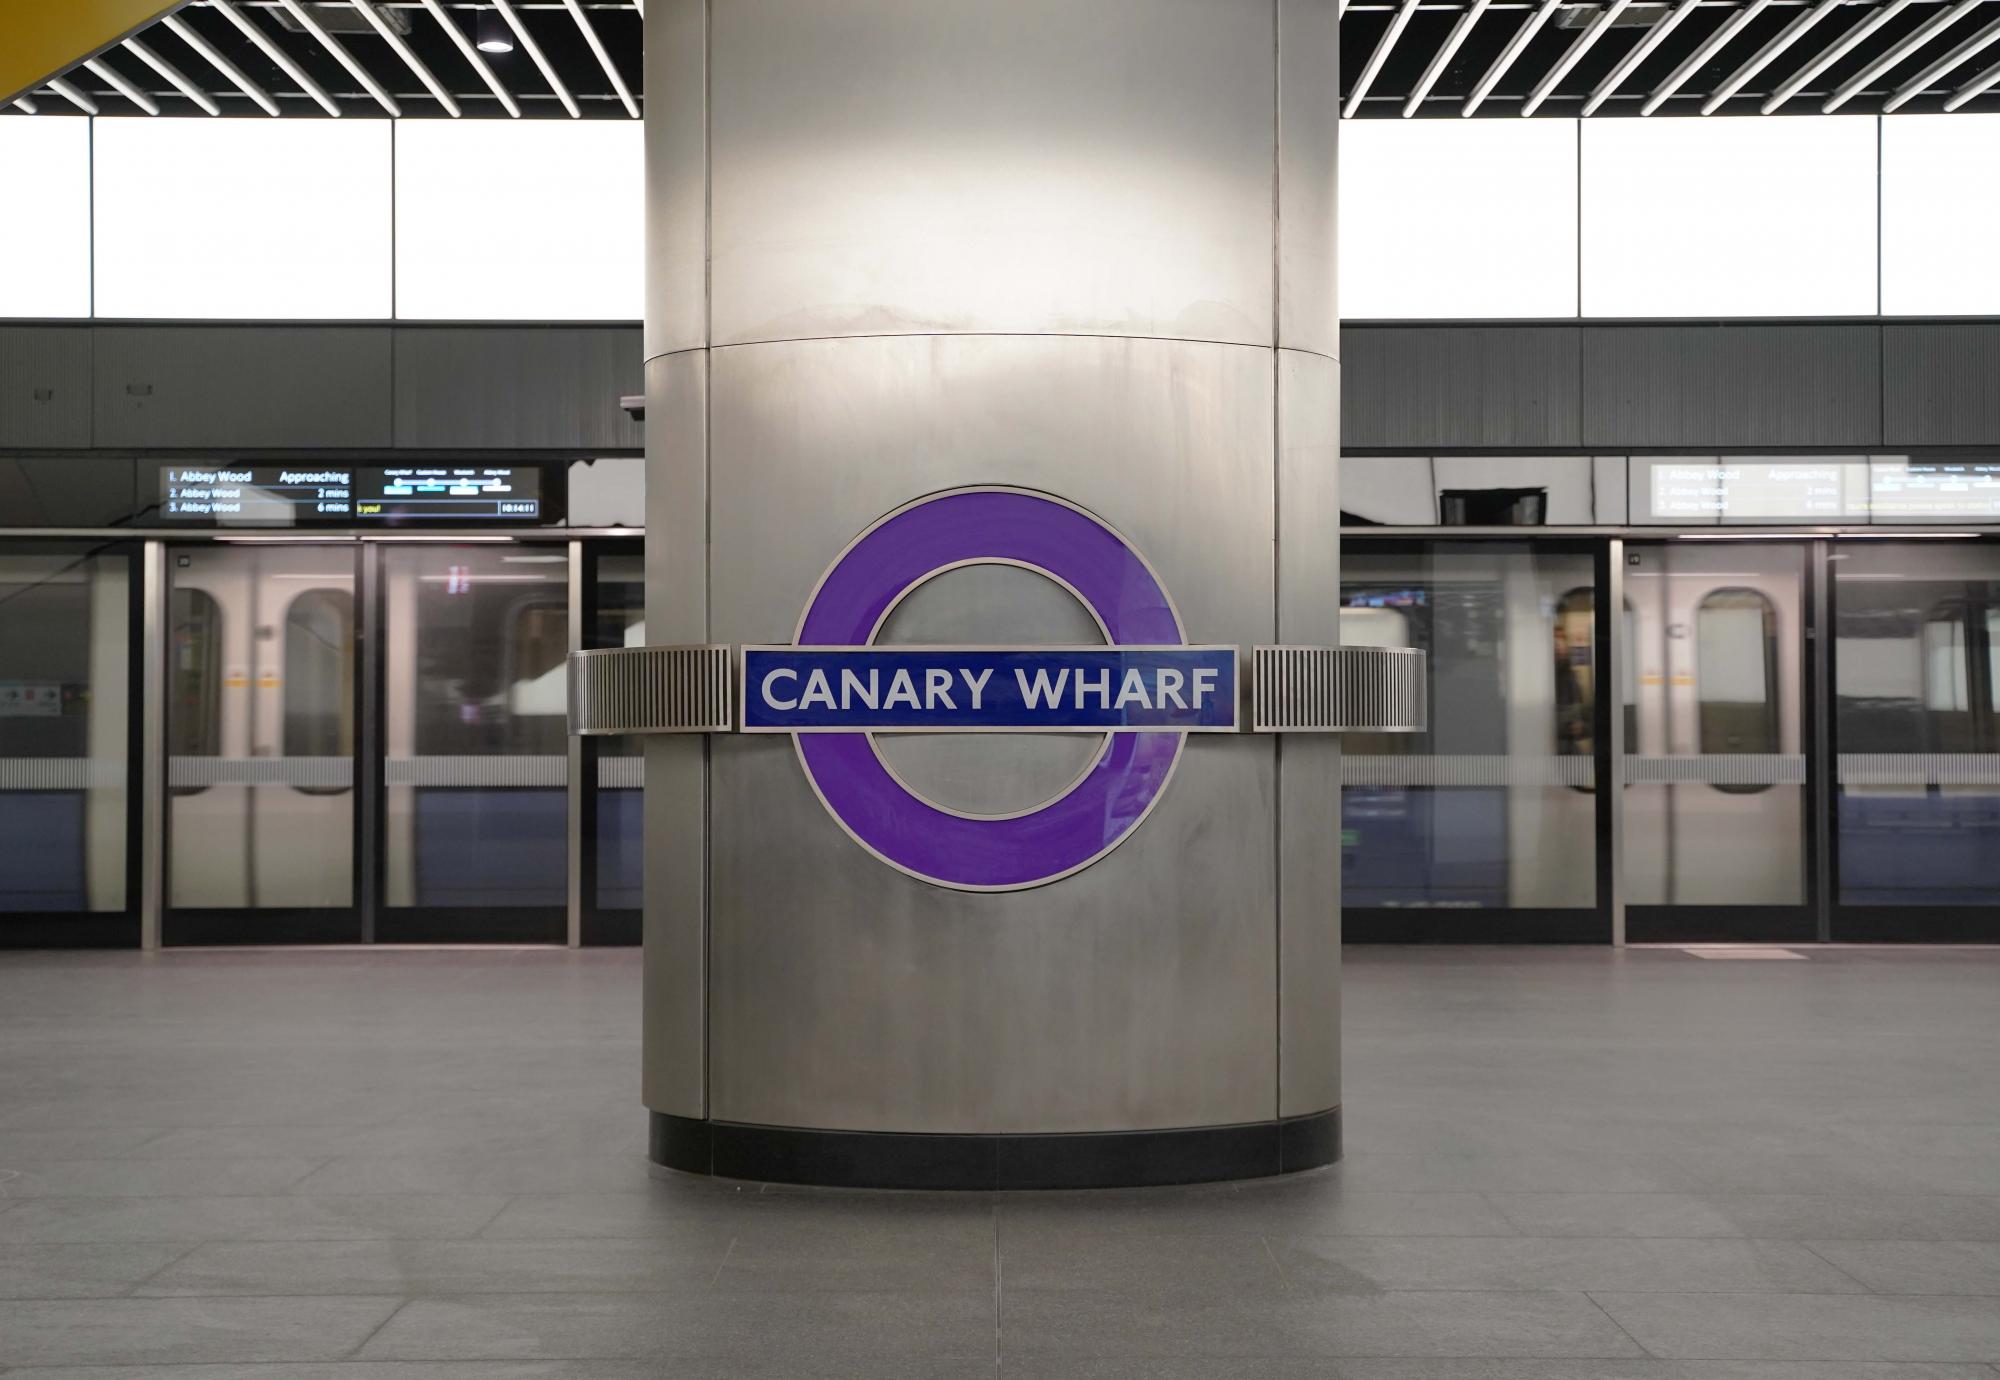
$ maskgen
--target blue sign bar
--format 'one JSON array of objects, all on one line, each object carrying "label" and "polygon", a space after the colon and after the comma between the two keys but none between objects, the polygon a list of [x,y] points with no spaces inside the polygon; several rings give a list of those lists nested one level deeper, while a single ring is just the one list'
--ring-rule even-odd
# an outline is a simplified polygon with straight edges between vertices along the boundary
[{"label": "blue sign bar", "polygon": [[1237,725],[1237,650],[1228,646],[973,648],[751,646],[743,650],[742,726],[745,732],[986,731],[1092,732],[1115,731],[1232,731]]}]

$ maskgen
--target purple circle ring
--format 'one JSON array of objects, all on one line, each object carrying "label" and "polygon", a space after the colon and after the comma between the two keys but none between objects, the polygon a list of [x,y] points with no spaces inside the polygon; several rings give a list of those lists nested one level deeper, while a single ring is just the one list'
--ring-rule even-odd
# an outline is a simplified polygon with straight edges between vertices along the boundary
[{"label": "purple circle ring", "polygon": [[[1113,645],[1181,645],[1186,642],[1177,613],[1156,575],[1132,546],[1094,515],[1052,496],[1025,490],[985,487],[946,491],[917,501],[884,517],[851,543],[822,578],[800,622],[797,645],[870,645],[886,613],[913,587],[948,569],[986,561],[1026,566],[1065,585],[1094,613]],[[1007,816],[975,818],[945,810],[914,794],[889,772],[865,734],[794,734],[805,772],[823,804],[854,840],[891,867],[938,886],[971,891],[1017,890],[1047,884],[1079,871],[1109,853],[1144,820],[1172,776],[1185,736],[1179,733],[1116,732],[1096,761],[1068,790],[1032,810]]]}]

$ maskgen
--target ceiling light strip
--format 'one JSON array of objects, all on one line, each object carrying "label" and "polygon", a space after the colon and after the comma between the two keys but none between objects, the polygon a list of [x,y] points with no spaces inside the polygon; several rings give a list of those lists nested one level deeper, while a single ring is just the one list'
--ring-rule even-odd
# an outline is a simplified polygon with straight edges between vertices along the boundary
[{"label": "ceiling light strip", "polygon": [[463,55],[499,101],[510,117],[517,119],[521,117],[520,107],[472,42],[445,12],[437,0],[421,0],[425,7],[452,39]]},{"label": "ceiling light strip", "polygon": [[1844,35],[1816,58],[1780,85],[1761,105],[1760,113],[1769,114],[1776,110],[1870,35],[1911,4],[1915,0],[1893,0],[1885,7],[1861,19]]},{"label": "ceiling light strip", "polygon": [[1708,62],[1769,6],[1772,0],[1752,0],[1690,54],[1659,87],[1652,92],[1641,107],[1641,116],[1649,116],[1674,95],[1691,76]]},{"label": "ceiling light strip", "polygon": [[252,21],[236,9],[230,0],[207,0],[209,6],[226,17],[310,97],[330,115],[337,118],[343,113],[337,102]]},{"label": "ceiling light strip", "polygon": [[1942,109],[1947,112],[1955,111],[1991,88],[2000,83],[2000,65],[1995,65],[1977,76],[1946,101]]},{"label": "ceiling light strip", "polygon": [[640,110],[618,69],[578,0],[564,0],[568,9],[627,112],[634,119],[640,118]]},{"label": "ceiling light strip", "polygon": [[169,14],[160,21],[173,33],[215,68],[271,116],[280,116],[280,108],[272,97],[253,81],[238,67],[177,15]]},{"label": "ceiling light strip", "polygon": [[99,114],[99,108],[95,101],[69,83],[59,78],[51,78],[46,84],[48,88],[91,116]]},{"label": "ceiling light strip", "polygon": [[363,88],[393,118],[401,115],[399,106],[368,70],[353,57],[342,44],[323,28],[298,0],[279,0],[280,4],[348,71]]},{"label": "ceiling light strip", "polygon": [[393,27],[389,25],[369,0],[351,0],[352,4],[383,39],[391,49],[418,78],[445,110],[454,118],[459,118],[462,112],[456,101]]},{"label": "ceiling light strip", "polygon": [[1477,22],[1491,4],[1491,0],[1476,0],[1461,17],[1405,102],[1401,114],[1406,118],[1414,115]]},{"label": "ceiling light strip", "polygon": [[100,60],[92,57],[81,64],[150,116],[156,116],[161,112],[158,103]]},{"label": "ceiling light strip", "polygon": [[1803,12],[1713,91],[1703,103],[1700,113],[1705,116],[1710,115],[1730,99],[1746,84],[1822,19],[1845,4],[1849,0],[1822,0],[1819,4]]},{"label": "ceiling light strip", "polygon": [[1919,94],[1936,79],[2000,40],[2000,19],[1996,19],[1950,52],[1929,64],[1916,76],[1895,92],[1883,106],[1883,113],[1892,113]]},{"label": "ceiling light strip", "polygon": [[580,119],[581,113],[575,100],[529,31],[524,21],[507,0],[493,0],[494,5],[505,19],[571,117]]},{"label": "ceiling light strip", "polygon": [[1924,46],[1933,38],[1980,4],[1983,0],[1960,0],[1948,10],[1936,15],[1888,51],[1871,62],[1824,101],[1820,109],[1823,114],[1831,114],[1865,89],[1868,84]]},{"label": "ceiling light strip", "polygon": [[1546,23],[1562,0],[1543,0],[1538,9],[1526,19],[1502,52],[1482,77],[1468,98],[1460,113],[1465,118],[1473,115],[1533,38]]},{"label": "ceiling light strip", "polygon": [[214,99],[194,83],[176,67],[161,57],[137,37],[126,39],[123,45],[210,116],[220,116],[221,109]]},{"label": "ceiling light strip", "polygon": [[1402,0],[1383,35],[1374,48],[1348,97],[1342,112],[1343,117],[1352,118],[1356,113],[1393,47],[1417,9],[1419,0]]},{"label": "ceiling light strip", "polygon": [[14,100],[13,104],[26,114],[33,115],[38,113],[39,107],[33,99],[25,94]]},{"label": "ceiling light strip", "polygon": [[1678,6],[1652,26],[1643,40],[1623,59],[1591,94],[1582,109],[1582,115],[1587,117],[1593,114],[1621,87],[1624,82],[1702,2],[1702,0],[1682,0]]},{"label": "ceiling light strip", "polygon": [[1613,0],[1597,17],[1534,89],[1520,112],[1524,116],[1532,115],[1555,90],[1604,33],[1628,7],[1632,0]]}]

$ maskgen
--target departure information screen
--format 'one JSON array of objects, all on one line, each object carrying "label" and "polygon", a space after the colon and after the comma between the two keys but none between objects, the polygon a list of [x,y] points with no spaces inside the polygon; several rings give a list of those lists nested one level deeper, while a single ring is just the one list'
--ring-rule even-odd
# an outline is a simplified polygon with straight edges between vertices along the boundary
[{"label": "departure information screen", "polygon": [[2000,518],[2000,462],[1935,462],[1913,461],[1877,462],[1871,469],[1870,506],[1876,521],[1907,519],[1993,521]]},{"label": "departure information screen", "polygon": [[1716,520],[1837,521],[1850,514],[1849,478],[1842,463],[1835,459],[1820,463],[1775,463],[1750,460],[1698,464],[1654,462],[1652,468],[1651,516],[1657,520],[1703,522]]},{"label": "departure information screen", "polygon": [[159,471],[159,516],[167,522],[197,525],[287,526],[328,523],[357,525],[496,521],[535,524],[546,519],[542,469],[537,466],[476,466],[424,465],[361,467],[246,464],[164,464]]},{"label": "departure information screen", "polygon": [[1903,456],[1827,457],[1775,459],[1735,458],[1702,459],[1640,458],[1634,462],[1650,469],[1650,484],[1637,490],[1649,505],[1635,520],[1676,525],[1740,522],[1809,523],[2000,522],[2000,460],[1931,460]]}]

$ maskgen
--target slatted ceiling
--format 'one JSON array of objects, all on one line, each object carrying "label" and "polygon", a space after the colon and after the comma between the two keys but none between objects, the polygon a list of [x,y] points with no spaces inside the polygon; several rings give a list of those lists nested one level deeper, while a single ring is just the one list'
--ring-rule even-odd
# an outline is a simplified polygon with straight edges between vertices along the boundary
[{"label": "slatted ceiling", "polygon": [[[519,40],[511,53],[479,55],[492,80],[441,25],[448,21],[473,41],[482,19],[508,26],[492,0],[200,0],[136,36],[157,63],[122,45],[96,57],[101,73],[79,65],[9,108],[7,115],[141,112],[122,84],[168,115],[192,116],[211,103],[224,115],[325,116],[332,113],[215,5],[229,2],[343,117],[386,118],[387,106],[286,9],[292,6],[313,16],[406,118],[450,118],[454,104],[467,117],[577,118],[634,118],[641,109],[642,0],[507,0],[546,61],[546,72]],[[1844,113],[1968,111],[2000,111],[2000,29],[1984,47],[1973,41],[2000,20],[2000,0],[1634,0],[1588,39],[1615,0],[1558,0],[1476,105],[1481,118],[1540,116],[1815,114],[1860,77],[1866,79],[1836,107]],[[1542,0],[1420,0],[1405,13],[1407,0],[1351,0],[1343,7],[1340,85],[1355,118],[1457,117],[1542,8]],[[386,39],[364,10],[395,29],[403,50]],[[1962,49],[1956,60],[1910,89],[1929,67]],[[237,70],[227,71],[184,38],[188,34]],[[1425,77],[1458,33],[1457,45],[1428,82]],[[1405,22],[1385,49],[1382,42],[1401,13]],[[1358,102],[1352,96],[1371,63],[1374,69]],[[1626,61],[1650,42],[1640,62]]]},{"label": "slatted ceiling", "polygon": [[[518,37],[511,53],[478,53],[494,84],[464,50],[477,40],[482,17],[512,34],[490,0],[367,0],[292,0],[362,69],[406,118],[451,118],[450,104],[468,118],[508,118],[510,100],[524,118],[571,118],[567,104]],[[225,115],[328,116],[311,92],[264,49],[266,43],[327,97],[343,117],[387,117],[387,110],[330,48],[285,11],[287,0],[223,0],[256,29],[263,45],[245,33],[211,0],[200,0],[135,36],[151,53],[178,71]],[[515,0],[510,7],[575,105],[577,118],[637,118],[641,85],[642,19],[637,0]],[[194,116],[204,113],[203,105],[138,54],[119,45],[94,60],[158,105],[163,115]],[[136,115],[142,109],[117,91],[114,82],[79,65],[60,78],[106,115]],[[42,113],[76,108],[47,82],[27,98]],[[278,108],[269,112],[201,48],[218,54]],[[393,44],[362,11],[371,10],[397,37]],[[457,26],[468,43],[462,44],[443,28],[445,21]]]},{"label": "slatted ceiling", "polygon": [[[1642,59],[1620,75],[1614,91],[1592,113],[1635,116],[1690,59],[1696,60],[1654,114],[1754,114],[1788,78],[1807,69],[1868,16],[1896,10],[1861,42],[1816,73],[1797,95],[1776,108],[1780,114],[1814,114],[1839,88],[1954,8],[1953,0],[1857,0],[1829,5],[1822,0],[1697,0]],[[1485,7],[1413,111],[1405,108],[1428,68],[1476,0],[1425,0],[1413,14],[1371,81],[1355,117],[1456,116],[1539,10],[1541,0],[1500,0]],[[1512,58],[1476,111],[1482,117],[1519,116],[1536,90],[1581,42],[1610,4],[1561,2]],[[1682,0],[1635,0],[1594,41],[1533,113],[1556,116],[1582,115],[1587,100],[1679,9]],[[1978,0],[1920,47],[1900,57],[1841,109],[1851,113],[1876,113],[1931,61],[1951,52],[2000,17],[2000,0]],[[1939,111],[1957,94],[1978,87],[1957,110],[2000,110],[2000,75],[1979,86],[2000,55],[1998,42],[1938,73],[1901,110]],[[1352,92],[1400,7],[1400,0],[1352,0],[1343,19],[1342,90]],[[1816,8],[1825,10],[1717,103],[1715,94],[1803,16]]]}]

